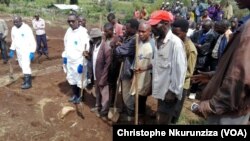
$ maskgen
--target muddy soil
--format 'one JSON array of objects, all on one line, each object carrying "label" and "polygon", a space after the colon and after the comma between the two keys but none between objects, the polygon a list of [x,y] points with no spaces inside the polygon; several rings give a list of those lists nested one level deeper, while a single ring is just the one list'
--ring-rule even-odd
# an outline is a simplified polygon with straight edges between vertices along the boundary
[{"label": "muddy soil", "polygon": [[[8,64],[3,64],[1,59],[0,62],[0,81],[1,83],[0,90],[0,141],[78,141],[86,140],[91,141],[112,141],[112,123],[103,120],[97,117],[94,113],[90,112],[90,108],[94,107],[95,99],[91,93],[85,93],[85,99],[84,103],[77,106],[67,102],[72,93],[72,92],[65,78],[65,75],[61,67],[62,60],[61,59],[61,54],[63,50],[63,37],[66,31],[64,23],[60,26],[47,23],[46,28],[47,35],[49,38],[48,42],[50,61],[43,55],[39,63],[37,57],[31,65],[33,72],[32,82],[33,86],[31,89],[25,90],[19,89],[23,81],[21,71],[16,61],[12,60],[12,65],[14,69],[15,79],[14,81],[9,81],[9,68]],[[150,97],[148,101],[148,113],[155,111],[156,105],[156,101]],[[75,109],[63,117],[61,117],[61,109],[68,106]],[[0,17],[6,19],[10,30],[13,24],[10,15],[2,15]],[[189,108],[191,103],[189,100],[184,108],[184,112],[195,117],[190,111]],[[146,124],[152,124],[154,120],[148,117]],[[24,19],[29,25],[31,19]],[[10,44],[10,31],[7,40]],[[125,122],[119,122],[122,124]]]}]

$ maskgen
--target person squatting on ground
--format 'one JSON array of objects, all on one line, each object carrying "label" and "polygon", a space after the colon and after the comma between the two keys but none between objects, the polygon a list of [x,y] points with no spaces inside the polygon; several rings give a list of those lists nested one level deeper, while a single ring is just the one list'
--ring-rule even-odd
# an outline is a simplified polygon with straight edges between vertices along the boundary
[{"label": "person squatting on ground", "polygon": [[[215,73],[204,89],[201,96],[201,100],[197,109],[193,111],[195,113],[200,116],[205,117],[207,121],[207,124],[219,124],[223,125],[227,124],[234,125],[243,124],[247,124],[249,119],[250,113],[250,67],[249,63],[250,49],[250,15],[248,15],[247,18],[244,18],[244,23],[232,36],[219,62]],[[246,9],[250,10],[250,0],[235,0],[237,4],[240,9]],[[202,78],[196,76],[192,79]]]},{"label": "person squatting on ground", "polygon": [[23,22],[21,17],[19,16],[14,16],[13,18],[13,22],[14,26],[12,27],[11,34],[11,39],[12,41],[9,54],[9,57],[12,58],[14,57],[14,51],[16,51],[18,61],[19,65],[21,68],[24,75],[24,82],[21,87],[23,89],[28,89],[32,87],[31,67],[30,66],[31,61],[33,61],[35,57],[34,52],[35,54],[36,48],[36,43],[32,30],[27,24]]},{"label": "person squatting on ground", "polygon": [[[110,96],[108,79],[109,69],[111,62],[111,48],[109,44],[111,37],[112,37],[110,33],[114,34],[113,33],[113,25],[110,23],[108,23],[104,25],[104,34],[102,38],[101,42],[99,45],[95,45],[93,52],[93,69],[95,80],[96,100],[96,115],[97,117],[101,117],[103,120],[107,120],[107,117],[110,105]],[[102,34],[100,29],[96,29],[98,34]]]},{"label": "person squatting on ground", "polygon": [[8,33],[8,27],[5,21],[6,20],[0,19],[0,45],[2,60],[3,58],[3,63],[6,64],[8,62],[7,49],[5,38],[7,37]]},{"label": "person squatting on ground", "polygon": [[197,57],[197,50],[191,39],[187,37],[188,27],[189,29],[189,24],[187,20],[183,19],[180,19],[175,21],[174,22],[172,25],[172,29],[173,33],[179,37],[183,42],[185,47],[185,50],[187,58],[187,70],[184,84],[183,89],[182,99],[177,101],[181,104],[177,104],[176,109],[176,114],[173,119],[172,122],[173,123],[177,123],[180,116],[181,110],[182,110],[185,98],[189,95],[190,83],[190,79],[193,74],[195,68]]},{"label": "person squatting on ground", "polygon": [[[44,19],[40,18],[39,14],[35,14],[33,21],[32,19],[32,24],[36,34],[37,50],[37,54],[38,52],[39,57],[43,54],[48,58],[49,58],[48,55],[48,50],[47,39],[45,29],[45,23]],[[43,43],[43,48],[42,46]]]},{"label": "person squatting on ground", "polygon": [[[77,15],[73,14],[70,14],[67,21],[70,27],[68,28],[64,37],[64,44],[65,48],[62,54],[63,59],[64,69],[66,73],[66,78],[68,82],[71,86],[73,91],[73,95],[71,99],[69,99],[69,102],[73,102],[74,104],[78,104],[81,102],[82,98],[80,95],[80,88],[82,88],[86,87],[87,83],[86,71],[87,65],[87,61],[85,57],[86,56],[83,56],[84,52],[89,50],[89,37],[87,33],[83,28],[79,28],[78,20],[77,19]],[[82,77],[84,78],[82,81]]]},{"label": "person squatting on ground", "polygon": [[187,68],[187,63],[185,50],[184,45],[180,38],[173,34],[170,28],[173,20],[173,15],[169,12],[161,10],[157,10],[151,14],[151,16],[148,22],[152,27],[152,31],[156,39],[156,43],[157,47],[154,53],[154,58],[152,64],[153,68],[152,83],[152,96],[158,100],[158,104],[157,108],[156,119],[158,124],[170,124],[175,112],[176,105],[179,104],[178,100],[181,100],[183,87]]}]

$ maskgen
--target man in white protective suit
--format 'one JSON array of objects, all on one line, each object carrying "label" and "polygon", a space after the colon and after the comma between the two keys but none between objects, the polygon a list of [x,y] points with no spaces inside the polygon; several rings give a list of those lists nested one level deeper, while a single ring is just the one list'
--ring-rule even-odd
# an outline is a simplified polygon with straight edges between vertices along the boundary
[{"label": "man in white protective suit", "polygon": [[87,84],[87,76],[86,78],[87,70],[87,60],[84,56],[85,52],[89,50],[89,37],[85,29],[79,27],[79,25],[76,14],[70,14],[68,17],[68,21],[67,21],[70,27],[68,28],[64,37],[64,44],[65,48],[62,54],[63,60],[64,71],[66,72],[66,78],[68,82],[71,86],[73,91],[73,95],[71,99],[69,99],[69,102],[71,102],[75,104],[79,104],[81,102],[82,98],[80,94],[80,88],[85,88]]},{"label": "man in white protective suit", "polygon": [[16,51],[18,61],[19,65],[21,68],[24,75],[24,82],[21,87],[23,89],[28,89],[32,87],[31,69],[30,65],[31,61],[33,61],[35,57],[34,54],[36,50],[36,42],[33,33],[32,29],[27,24],[23,22],[21,17],[19,16],[14,16],[13,18],[13,22],[14,26],[12,27],[11,34],[11,39],[12,41],[9,54],[9,57],[12,58],[14,57],[14,51]]}]

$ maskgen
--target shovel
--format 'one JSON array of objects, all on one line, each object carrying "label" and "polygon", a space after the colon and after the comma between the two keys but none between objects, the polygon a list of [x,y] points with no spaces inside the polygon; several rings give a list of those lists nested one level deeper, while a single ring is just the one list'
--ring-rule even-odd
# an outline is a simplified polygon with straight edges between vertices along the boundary
[{"label": "shovel", "polygon": [[[83,103],[84,89],[84,83],[85,75],[83,70],[81,78],[81,87],[80,96],[81,100],[79,104],[80,105],[80,109],[78,106],[78,104],[74,105],[76,106],[76,111],[78,116],[80,116],[83,120],[84,118],[83,112],[84,108]],[[83,55],[83,64],[84,66],[85,59]],[[85,48],[84,48],[86,52],[86,46],[87,46],[85,43]]]},{"label": "shovel", "polygon": [[118,120],[120,115],[119,112],[118,108],[116,107],[117,103],[118,96],[120,84],[121,82],[120,78],[121,76],[121,72],[123,67],[123,63],[122,61],[120,68],[119,75],[117,81],[116,93],[115,94],[114,107],[109,109],[108,116],[108,120],[109,118],[112,122],[116,123]]}]

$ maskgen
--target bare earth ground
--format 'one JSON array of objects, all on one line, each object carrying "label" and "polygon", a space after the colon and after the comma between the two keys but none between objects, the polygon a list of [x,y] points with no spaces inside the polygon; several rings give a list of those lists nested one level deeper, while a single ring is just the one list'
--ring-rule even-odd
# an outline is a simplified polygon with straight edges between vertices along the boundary
[{"label": "bare earth ground", "polygon": [[[25,90],[20,89],[22,82],[22,73],[16,61],[12,62],[14,69],[15,77],[15,81],[11,83],[8,76],[9,72],[8,64],[2,64],[2,60],[0,60],[0,86],[0,141],[75,141],[79,140],[98,141],[112,141],[112,123],[104,121],[95,116],[95,114],[90,112],[90,108],[94,106],[95,100],[91,93],[85,94],[85,102],[77,107],[72,104],[67,102],[72,92],[69,85],[65,79],[65,75],[61,67],[61,55],[63,48],[63,39],[66,29],[64,29],[59,26],[55,26],[48,24],[46,26],[46,31],[49,38],[48,43],[51,60],[47,60],[43,55],[40,65],[37,61],[37,57],[32,63],[33,77],[32,81],[33,86],[31,89]],[[187,101],[183,110],[184,117],[191,117],[192,120],[197,120],[197,118],[189,109],[192,101]],[[61,117],[61,110],[66,106],[74,107],[74,110],[63,117]],[[154,111],[156,108],[156,101],[150,97],[148,103],[149,111]],[[7,20],[9,28],[10,30],[12,25],[11,16],[1,16]],[[153,119],[149,118],[146,123],[151,124]],[[9,35],[7,41],[10,42]]]}]

